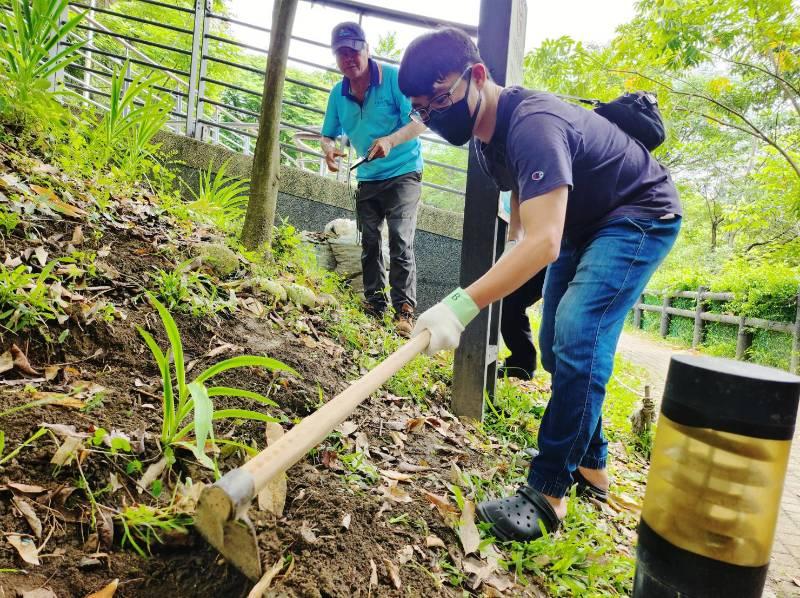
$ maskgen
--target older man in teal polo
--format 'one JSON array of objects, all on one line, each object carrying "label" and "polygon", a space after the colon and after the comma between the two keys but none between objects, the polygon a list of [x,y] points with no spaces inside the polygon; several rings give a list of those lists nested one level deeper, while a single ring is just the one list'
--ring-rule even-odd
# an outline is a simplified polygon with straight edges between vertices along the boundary
[{"label": "older man in teal polo", "polygon": [[[357,23],[345,22],[333,28],[331,45],[343,78],[331,91],[322,129],[322,146],[328,167],[332,171],[338,171],[337,158],[344,154],[336,146],[335,139],[344,132],[360,157],[365,157],[369,160],[357,168],[357,212],[362,234],[362,266],[367,308],[375,315],[381,317],[387,308],[386,286],[390,286],[390,297],[395,316],[397,333],[405,337],[410,336],[416,299],[416,267],[414,253],[414,240],[423,164],[418,136],[426,127],[410,120],[411,104],[398,87],[398,70],[395,66],[378,63],[370,58],[364,31]],[[390,257],[388,281],[382,254],[381,233],[384,219],[388,224]]]}]

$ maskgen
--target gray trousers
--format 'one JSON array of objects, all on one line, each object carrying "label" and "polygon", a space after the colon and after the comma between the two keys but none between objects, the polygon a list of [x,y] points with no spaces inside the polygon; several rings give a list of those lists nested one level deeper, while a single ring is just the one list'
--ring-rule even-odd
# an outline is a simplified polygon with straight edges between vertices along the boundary
[{"label": "gray trousers", "polygon": [[[365,181],[358,184],[357,213],[362,236],[362,253],[361,258],[366,299],[377,310],[385,310],[387,301],[385,290],[388,283],[392,305],[398,310],[404,303],[416,308],[416,266],[414,254],[414,240],[418,207],[421,191],[421,173],[413,172],[380,181]],[[388,225],[390,260],[388,279],[384,264],[381,235],[385,219]]]}]

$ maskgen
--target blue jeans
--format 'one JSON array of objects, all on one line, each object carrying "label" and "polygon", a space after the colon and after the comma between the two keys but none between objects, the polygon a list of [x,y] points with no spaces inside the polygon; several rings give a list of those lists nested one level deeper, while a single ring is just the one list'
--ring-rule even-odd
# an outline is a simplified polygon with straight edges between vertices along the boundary
[{"label": "blue jeans", "polygon": [[572,482],[572,473],[579,466],[594,469],[606,468],[607,443],[603,435],[601,414],[606,385],[612,373],[616,347],[626,315],[642,292],[653,273],[669,252],[679,232],[681,221],[679,217],[667,220],[622,217],[607,222],[578,247],[567,238],[563,239],[560,255],[548,268],[544,288],[543,314],[539,338],[542,364],[552,377],[552,394],[541,423],[538,439],[539,454],[532,463],[528,478],[530,486],[549,496],[560,497],[566,494]]}]

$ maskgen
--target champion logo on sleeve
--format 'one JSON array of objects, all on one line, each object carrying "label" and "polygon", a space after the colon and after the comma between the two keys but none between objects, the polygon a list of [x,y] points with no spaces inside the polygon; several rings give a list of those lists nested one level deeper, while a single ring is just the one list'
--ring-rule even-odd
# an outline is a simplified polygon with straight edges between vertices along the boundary
[{"label": "champion logo on sleeve", "polygon": [[535,181],[539,181],[543,179],[544,177],[544,172],[540,170],[536,171],[534,171],[531,175],[531,180]]}]

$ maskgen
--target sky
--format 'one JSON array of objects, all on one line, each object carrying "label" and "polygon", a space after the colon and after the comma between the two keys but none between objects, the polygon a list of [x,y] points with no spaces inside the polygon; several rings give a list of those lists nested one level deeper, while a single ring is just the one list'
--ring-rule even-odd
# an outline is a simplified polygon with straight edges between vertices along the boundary
[{"label": "sky", "polygon": [[[526,51],[536,47],[542,40],[567,35],[584,42],[604,43],[612,39],[616,27],[630,20],[634,13],[634,0],[527,0]],[[477,26],[480,0],[368,0],[369,4]],[[300,1],[298,7],[294,28],[294,35],[329,43],[330,29],[338,22],[358,19],[354,13],[337,10],[315,3]],[[269,27],[273,3],[269,0],[230,0],[231,16],[256,26]],[[366,17],[362,21],[370,45],[374,47],[382,35],[394,31],[402,48],[424,30],[414,27]],[[333,61],[329,51],[293,40],[290,50],[290,56],[331,65]],[[268,40],[265,34],[243,27],[233,26],[233,32],[242,42],[266,48]],[[301,65],[289,63],[295,68]]]}]

